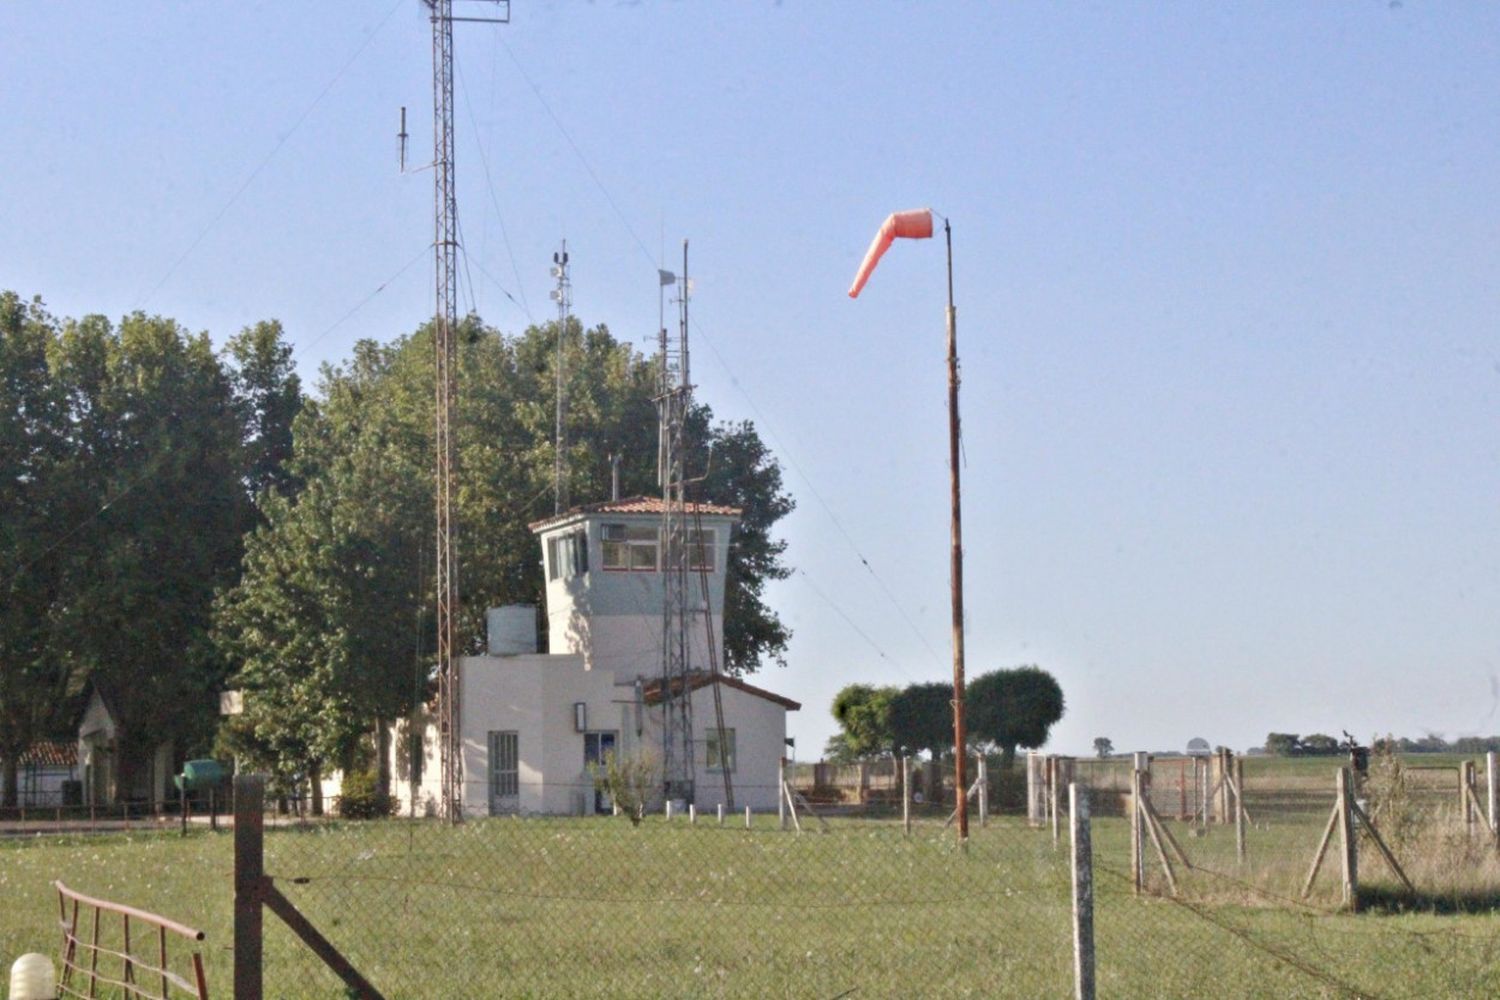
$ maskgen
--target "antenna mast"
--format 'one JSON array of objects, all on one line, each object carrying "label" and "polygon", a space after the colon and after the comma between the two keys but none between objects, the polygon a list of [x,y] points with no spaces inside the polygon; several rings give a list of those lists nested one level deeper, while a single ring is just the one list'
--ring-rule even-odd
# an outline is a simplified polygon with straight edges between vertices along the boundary
[{"label": "antenna mast", "polygon": [[568,474],[566,454],[567,444],[565,422],[566,414],[565,339],[571,304],[571,284],[569,274],[569,256],[563,239],[560,251],[553,254],[552,276],[556,279],[556,286],[549,295],[558,305],[558,325],[556,354],[554,496],[554,514],[561,514],[569,505]]},{"label": "antenna mast", "polygon": [[[685,239],[678,297],[678,335],[672,338],[665,323],[660,326],[661,384],[658,400],[660,420],[660,482],[663,499],[662,547],[663,601],[663,778],[666,798],[694,801],[695,763],[692,750],[691,667],[689,648],[688,566],[684,430],[686,412],[691,392],[688,345],[688,244]],[[667,284],[667,272],[662,273],[662,288]]]},{"label": "antenna mast", "polygon": [[463,809],[460,678],[455,658],[456,620],[459,606],[458,569],[453,512],[455,454],[451,425],[457,392],[457,267],[458,235],[454,161],[453,24],[455,20],[491,23],[509,23],[509,0],[467,0],[492,4],[503,12],[499,18],[453,17],[454,0],[423,0],[431,12],[434,118],[435,277],[436,307],[434,324],[436,403],[436,549],[438,720],[442,815],[450,822],[461,821]]}]

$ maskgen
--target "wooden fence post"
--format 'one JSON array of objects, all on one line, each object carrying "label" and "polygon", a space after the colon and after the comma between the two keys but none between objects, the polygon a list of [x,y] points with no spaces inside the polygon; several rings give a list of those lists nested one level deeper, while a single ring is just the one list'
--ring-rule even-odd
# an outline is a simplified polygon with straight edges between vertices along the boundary
[{"label": "wooden fence post", "polygon": [[1358,911],[1358,864],[1357,843],[1352,823],[1352,791],[1349,768],[1345,767],[1338,770],[1336,779],[1338,799],[1338,827],[1341,840],[1342,888],[1344,904],[1352,911]]},{"label": "wooden fence post", "polygon": [[1476,793],[1475,788],[1476,783],[1474,761],[1466,760],[1460,764],[1460,797],[1466,838],[1472,839],[1476,818],[1474,805]]},{"label": "wooden fence post", "polygon": [[264,871],[263,826],[263,802],[265,779],[260,775],[237,775],[234,780],[235,795],[234,842],[234,951],[233,996],[239,1000],[263,1000],[263,929],[262,886]]},{"label": "wooden fence post", "polygon": [[1048,802],[1053,845],[1055,849],[1060,844],[1060,779],[1061,765],[1060,758],[1056,755],[1047,755],[1047,776]]},{"label": "wooden fence post", "polygon": [[1073,923],[1075,954],[1075,1000],[1095,1000],[1095,956],[1093,926],[1093,904],[1094,896],[1092,870],[1091,827],[1087,792],[1074,783],[1068,785],[1072,853]]},{"label": "wooden fence post", "polygon": [[1143,841],[1141,797],[1142,789],[1141,772],[1137,766],[1133,766],[1131,773],[1130,798],[1130,856],[1132,887],[1134,892],[1139,893],[1143,885]]},{"label": "wooden fence post", "polygon": [[1246,811],[1243,800],[1244,792],[1243,758],[1235,756],[1233,760],[1234,784],[1234,800],[1237,860],[1242,866],[1246,859]]}]

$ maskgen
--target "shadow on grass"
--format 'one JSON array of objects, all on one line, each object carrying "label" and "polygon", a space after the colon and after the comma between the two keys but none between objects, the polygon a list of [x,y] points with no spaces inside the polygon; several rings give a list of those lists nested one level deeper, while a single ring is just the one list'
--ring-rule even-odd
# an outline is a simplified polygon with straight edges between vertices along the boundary
[{"label": "shadow on grass", "polygon": [[1409,892],[1402,888],[1391,888],[1380,886],[1361,886],[1358,894],[1360,910],[1367,913],[1391,915],[1417,913],[1443,915],[1480,914],[1500,911],[1500,889],[1492,888],[1430,892]]}]

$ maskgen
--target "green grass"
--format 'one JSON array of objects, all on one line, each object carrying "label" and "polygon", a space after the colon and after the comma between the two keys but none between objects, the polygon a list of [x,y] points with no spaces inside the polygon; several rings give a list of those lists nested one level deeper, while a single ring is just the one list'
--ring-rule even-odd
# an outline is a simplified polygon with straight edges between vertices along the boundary
[{"label": "green grass", "polygon": [[[907,840],[894,822],[836,821],[831,832],[782,833],[766,818],[754,830],[651,819],[638,830],[622,819],[479,820],[453,830],[433,823],[336,824],[266,833],[266,866],[284,892],[388,996],[800,997],[1067,996],[1071,990],[1071,932],[1065,851],[1053,849],[1050,836],[1007,817],[979,830],[965,852],[933,821]],[[1225,874],[1184,873],[1184,902],[1132,897],[1126,884],[1128,832],[1123,819],[1095,821],[1100,996],[1109,997],[1279,997],[1368,996],[1474,996],[1499,994],[1496,918],[1490,914],[1353,916],[1331,912],[1333,877],[1309,906],[1279,897],[1310,857],[1318,831],[1290,822],[1251,832],[1252,855],[1265,863],[1238,871],[1230,831],[1190,839],[1182,824],[1172,824],[1195,863]],[[84,892],[155,911],[203,929],[211,990],[226,997],[231,979],[232,836],[196,832],[193,836],[137,835],[0,842],[0,962],[32,949],[57,954],[55,877]],[[267,913],[267,996],[340,997],[343,991],[313,956]]]}]

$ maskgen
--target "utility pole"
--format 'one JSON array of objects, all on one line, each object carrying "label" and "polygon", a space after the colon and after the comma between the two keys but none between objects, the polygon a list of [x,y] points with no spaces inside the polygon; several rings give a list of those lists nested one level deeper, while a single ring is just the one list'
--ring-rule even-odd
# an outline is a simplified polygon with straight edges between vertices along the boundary
[{"label": "utility pole", "polygon": [[437,655],[441,801],[443,817],[450,822],[461,822],[463,798],[460,679],[455,655],[456,621],[459,606],[458,567],[453,511],[455,455],[452,427],[457,391],[457,269],[458,233],[454,159],[453,22],[509,23],[509,0],[458,0],[502,11],[499,17],[454,17],[454,0],[424,0],[430,12],[432,35],[434,129],[435,267],[436,309],[434,322],[435,366]]}]

